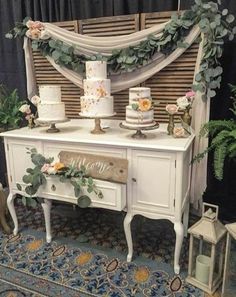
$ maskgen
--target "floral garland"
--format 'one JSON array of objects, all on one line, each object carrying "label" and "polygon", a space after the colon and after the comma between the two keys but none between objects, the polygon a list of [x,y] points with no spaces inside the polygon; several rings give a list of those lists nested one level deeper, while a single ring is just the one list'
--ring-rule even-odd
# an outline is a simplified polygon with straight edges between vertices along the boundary
[{"label": "floral garland", "polygon": [[[67,166],[60,162],[54,162],[54,158],[45,158],[43,155],[39,154],[35,148],[31,149],[28,149],[27,153],[31,155],[31,160],[35,167],[26,169],[27,174],[23,176],[22,181],[27,185],[24,190],[30,197],[23,197],[23,204],[30,206],[34,206],[36,203],[34,199],[31,199],[37,192],[40,186],[46,184],[47,181],[46,176],[58,176],[60,182],[64,183],[68,181],[74,188],[74,195],[78,198],[77,201],[78,206],[83,207],[81,208],[87,207],[91,204],[91,200],[88,196],[83,194],[82,190],[86,189],[88,193],[94,192],[99,198],[103,198],[103,194],[96,186],[92,178],[86,175],[85,167],[83,165],[78,169],[75,164]],[[23,190],[21,185],[17,183],[17,188],[21,191]]]},{"label": "floral garland", "polygon": [[195,3],[190,10],[185,11],[179,15],[173,14],[170,21],[165,27],[161,37],[156,37],[151,35],[145,40],[134,46],[119,50],[114,50],[111,56],[107,58],[99,54],[95,56],[87,57],[83,55],[75,54],[75,49],[59,40],[54,40],[49,37],[42,23],[38,22],[34,22],[28,18],[24,19],[23,23],[17,23],[15,27],[5,37],[11,38],[27,36],[32,39],[32,46],[33,50],[40,50],[43,56],[51,56],[57,64],[62,65],[77,72],[83,72],[85,61],[90,60],[107,60],[111,72],[127,71],[131,71],[146,64],[151,60],[155,53],[160,52],[167,55],[174,51],[178,47],[188,47],[188,44],[183,42],[184,38],[194,25],[198,25],[201,31],[204,35],[203,48],[204,53],[202,59],[199,73],[197,73],[195,79],[196,83],[192,86],[194,91],[199,91],[203,93],[203,100],[216,95],[215,89],[220,88],[221,79],[221,75],[223,71],[219,60],[222,55],[223,50],[224,38],[228,36],[229,40],[233,40],[236,31],[236,27],[232,27],[235,17],[225,9],[222,12],[218,9],[221,4],[221,0],[217,0],[217,2],[202,0],[195,0]]}]

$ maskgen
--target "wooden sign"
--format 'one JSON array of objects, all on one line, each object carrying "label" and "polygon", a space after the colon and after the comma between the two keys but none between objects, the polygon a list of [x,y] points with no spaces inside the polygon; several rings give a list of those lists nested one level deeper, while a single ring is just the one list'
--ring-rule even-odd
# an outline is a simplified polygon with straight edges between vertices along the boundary
[{"label": "wooden sign", "polygon": [[67,166],[73,164],[77,165],[78,170],[82,166],[84,166],[86,170],[86,174],[87,174],[93,178],[110,181],[122,183],[126,183],[128,174],[128,160],[126,159],[114,157],[97,155],[84,153],[75,152],[61,151],[59,155],[60,161]]}]

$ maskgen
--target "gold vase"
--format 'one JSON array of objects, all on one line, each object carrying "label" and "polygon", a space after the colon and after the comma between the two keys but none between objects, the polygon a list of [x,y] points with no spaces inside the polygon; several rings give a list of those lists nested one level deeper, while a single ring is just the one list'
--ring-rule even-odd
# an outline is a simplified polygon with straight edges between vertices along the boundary
[{"label": "gold vase", "polygon": [[173,135],[174,125],[174,115],[173,114],[169,114],[169,120],[167,128],[168,134],[169,135]]},{"label": "gold vase", "polygon": [[182,121],[189,126],[191,125],[192,116],[191,116],[189,112],[191,110],[188,108],[187,107],[184,111],[183,115],[181,117]]}]

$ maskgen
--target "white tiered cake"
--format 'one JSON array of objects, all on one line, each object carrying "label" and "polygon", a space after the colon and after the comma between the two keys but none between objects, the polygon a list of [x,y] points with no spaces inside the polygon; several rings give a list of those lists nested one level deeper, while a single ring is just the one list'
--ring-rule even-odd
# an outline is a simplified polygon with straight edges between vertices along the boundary
[{"label": "white tiered cake", "polygon": [[133,88],[129,88],[129,104],[126,108],[126,121],[123,123],[125,126],[137,128],[142,127],[147,127],[152,126],[155,124],[154,119],[154,113],[152,105],[152,100],[150,92],[150,88],[142,87],[137,87]]},{"label": "white tiered cake", "polygon": [[56,85],[42,85],[40,86],[39,87],[39,92],[40,102],[38,105],[38,114],[39,120],[47,122],[48,121],[60,121],[65,120],[66,116],[65,115],[65,105],[61,100],[61,87]]},{"label": "white tiered cake", "polygon": [[111,86],[110,85],[110,79],[107,79],[107,65],[105,61],[86,61],[86,79],[84,79],[84,96],[81,97],[81,115],[87,117],[94,117],[111,116],[114,114],[113,107],[113,96],[110,95]]}]

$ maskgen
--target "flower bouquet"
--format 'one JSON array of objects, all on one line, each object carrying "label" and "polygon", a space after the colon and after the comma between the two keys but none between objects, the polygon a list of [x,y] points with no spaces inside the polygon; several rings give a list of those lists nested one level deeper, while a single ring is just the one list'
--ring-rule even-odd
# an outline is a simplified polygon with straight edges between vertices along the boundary
[{"label": "flower bouquet", "polygon": [[177,105],[179,109],[184,111],[183,115],[181,116],[182,122],[183,123],[187,124],[189,127],[191,124],[191,120],[192,118],[189,112],[192,107],[192,104],[195,97],[195,92],[191,90],[192,91],[187,92],[184,96],[177,99]]}]

